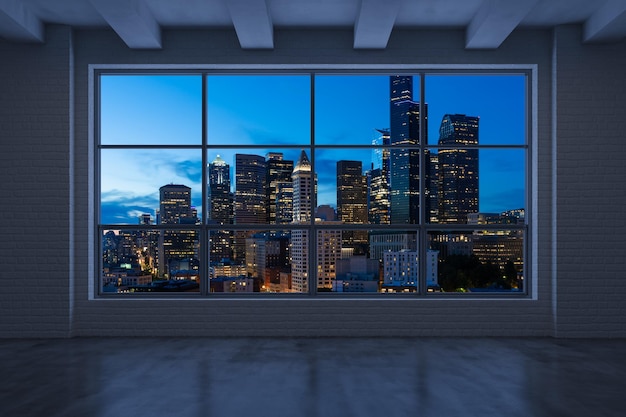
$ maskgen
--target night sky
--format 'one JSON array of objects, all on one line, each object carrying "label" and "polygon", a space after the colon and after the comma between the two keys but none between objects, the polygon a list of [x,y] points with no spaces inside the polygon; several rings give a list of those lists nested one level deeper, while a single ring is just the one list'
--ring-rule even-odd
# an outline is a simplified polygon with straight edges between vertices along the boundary
[{"label": "night sky", "polygon": [[[314,162],[318,176],[318,204],[336,205],[336,160],[362,160],[364,171],[372,164],[372,149],[318,149],[314,156],[310,154],[311,116],[310,80],[308,75],[280,75],[258,76],[210,75],[207,82],[207,139],[210,146],[207,157],[210,163],[219,154],[234,169],[234,153],[264,154],[270,151],[283,152],[286,159],[297,160],[301,149],[305,149]],[[109,75],[101,77],[101,143],[107,145],[149,144],[154,145],[200,145],[202,138],[202,79],[200,75]],[[137,215],[148,213],[153,215],[159,204],[159,187],[168,183],[184,184],[192,188],[192,202],[202,213],[202,170],[201,151],[197,149],[127,149],[102,149],[101,154],[101,222],[137,224]],[[526,134],[526,78],[522,75],[426,75],[425,95],[428,106],[428,145],[437,145],[441,119],[445,113],[479,116],[479,145],[524,145]],[[389,128],[389,74],[379,75],[318,75],[315,80],[315,143],[319,145],[368,145],[379,135],[376,129]],[[479,159],[480,212],[496,212],[525,207],[525,149],[481,149]],[[414,77],[414,101],[419,101],[419,78]],[[224,149],[223,145],[246,145],[245,149]]]}]

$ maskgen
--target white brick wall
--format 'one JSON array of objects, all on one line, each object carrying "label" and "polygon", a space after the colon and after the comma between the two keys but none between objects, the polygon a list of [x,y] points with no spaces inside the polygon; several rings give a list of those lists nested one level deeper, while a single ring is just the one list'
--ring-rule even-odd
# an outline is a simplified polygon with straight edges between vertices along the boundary
[{"label": "white brick wall", "polygon": [[[164,31],[162,51],[132,51],[111,31],[74,32],[75,138],[73,176],[75,229],[73,259],[69,255],[70,150],[69,67],[71,32],[65,27],[47,27],[45,45],[28,45],[0,42],[0,95],[1,175],[4,194],[10,197],[2,202],[1,231],[0,337],[116,335],[321,335],[548,336],[624,336],[624,286],[619,279],[624,227],[619,204],[624,202],[624,187],[616,178],[624,173],[623,120],[626,99],[617,92],[624,91],[624,43],[607,46],[581,46],[579,28],[559,28],[555,34],[558,46],[558,214],[557,304],[553,305],[552,200],[552,144],[551,139],[552,33],[545,31],[522,31],[512,34],[497,51],[464,50],[464,31],[396,31],[384,51],[352,50],[353,31],[276,31],[274,51],[241,51],[234,31]],[[125,64],[488,64],[539,64],[536,223],[537,300],[320,300],[88,300],[89,251],[88,246],[89,193],[88,110],[87,65],[100,63]],[[577,89],[578,74],[600,75]],[[590,140],[610,147],[610,152],[588,145]],[[75,266],[75,281],[70,280],[69,263]],[[554,329],[553,306],[558,314]],[[591,154],[597,162],[587,162]]]}]

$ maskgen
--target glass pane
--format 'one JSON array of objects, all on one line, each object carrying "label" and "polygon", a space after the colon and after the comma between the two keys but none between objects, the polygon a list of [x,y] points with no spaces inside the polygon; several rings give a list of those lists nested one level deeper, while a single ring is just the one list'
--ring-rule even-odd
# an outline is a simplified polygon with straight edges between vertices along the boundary
[{"label": "glass pane", "polygon": [[[209,162],[207,168],[208,194],[207,220],[209,224],[287,224],[293,221],[294,203],[298,208],[299,214],[303,214],[306,208],[310,213],[311,186],[310,149],[251,149],[239,148],[237,149],[210,149],[207,156]],[[298,198],[294,198],[294,185],[299,191]],[[297,174],[298,181],[294,184],[294,173]],[[306,185],[310,188],[301,188],[300,185]]]},{"label": "glass pane", "polygon": [[393,144],[419,144],[419,114],[420,80],[418,76],[404,75],[318,75],[315,80],[315,123],[316,143],[325,145],[368,144],[386,145]]},{"label": "glass pane", "polygon": [[478,213],[491,215],[514,211],[524,212],[526,205],[525,199],[526,193],[525,150],[521,149],[431,149],[428,159],[427,193],[427,219],[432,223],[459,224],[468,224]]},{"label": "glass pane", "polygon": [[526,77],[522,75],[498,75],[430,75],[425,78],[425,93],[428,106],[428,143],[434,145],[443,145],[452,139],[456,144],[521,145],[526,144]]},{"label": "glass pane", "polygon": [[202,77],[198,75],[101,75],[100,80],[100,136],[101,144],[111,145],[162,144],[201,144],[202,138]]},{"label": "glass pane", "polygon": [[142,229],[140,230],[104,230],[101,235],[102,241],[102,264],[101,287],[103,293],[166,292],[199,292],[200,273],[198,256],[199,252],[199,234],[197,230],[164,230]]},{"label": "glass pane", "polygon": [[212,75],[207,77],[207,101],[208,144],[214,145],[306,144],[310,144],[311,117],[310,106],[310,79],[308,75]]},{"label": "glass pane", "polygon": [[364,293],[405,293],[417,291],[419,277],[418,235],[415,231],[381,230],[376,231],[359,229],[335,229],[329,228],[328,222],[318,222],[325,228],[318,231],[316,236],[317,270],[317,288],[319,292]]},{"label": "glass pane", "polygon": [[419,224],[420,208],[420,152],[416,149],[391,148],[357,149],[333,148],[335,149],[318,149],[315,153],[315,165],[319,182],[317,199],[318,203],[317,210],[335,210],[335,219],[347,224]]},{"label": "glass pane", "polygon": [[302,262],[302,237],[305,232],[301,230],[281,231],[241,230],[212,230],[210,234],[209,246],[210,266],[210,292],[239,293],[264,292],[269,293],[290,293],[307,292],[306,280],[308,276],[306,266]]},{"label": "glass pane", "polygon": [[374,143],[380,144],[381,132],[387,132],[386,137],[387,141],[390,122],[390,77],[377,75],[318,75],[315,79],[315,143],[320,144],[340,145],[353,144],[367,145]]},{"label": "glass pane", "polygon": [[[524,288],[524,234],[522,230],[474,230],[476,231],[458,232],[451,231],[433,232],[428,233],[429,248],[427,255],[431,266],[428,279],[433,290],[448,292],[521,292]],[[481,224],[500,224],[505,223],[516,224],[516,219],[512,213],[509,217],[505,216],[490,218],[485,217],[481,219]]]},{"label": "glass pane", "polygon": [[103,149],[100,153],[101,159],[100,186],[101,190],[100,199],[101,224],[132,224],[145,223],[147,217],[152,224],[171,224],[176,223],[195,224],[201,216],[202,206],[202,171],[201,152],[197,150],[184,150],[164,149],[160,150],[144,149]]}]

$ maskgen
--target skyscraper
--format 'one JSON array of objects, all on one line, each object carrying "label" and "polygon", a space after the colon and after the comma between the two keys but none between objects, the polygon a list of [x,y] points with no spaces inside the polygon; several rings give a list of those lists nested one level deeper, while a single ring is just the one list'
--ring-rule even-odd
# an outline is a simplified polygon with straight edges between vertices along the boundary
[{"label": "skyscraper", "polygon": [[230,167],[218,154],[215,159],[208,167],[208,180],[209,182],[207,191],[208,197],[207,218],[211,223],[224,224],[233,224],[233,197],[230,189],[231,185],[230,176]]},{"label": "skyscraper", "polygon": [[[304,150],[302,150],[300,157],[295,166],[292,174],[293,194],[293,224],[309,224],[311,217],[312,193],[314,192],[313,175],[310,162]],[[308,286],[309,232],[305,229],[299,229],[297,230],[292,230],[291,236],[292,252],[292,262],[291,266],[292,276],[292,288],[294,292],[308,292]]]},{"label": "skyscraper", "polygon": [[[393,147],[390,152],[390,210],[392,223],[406,223],[413,224],[419,222],[420,179],[419,164],[420,159],[419,150],[409,148],[419,144],[420,126],[420,104],[412,100],[413,82],[412,76],[390,76],[390,143]],[[427,108],[424,104],[425,114],[425,121],[427,116]]]},{"label": "skyscraper", "polygon": [[356,161],[342,160],[337,162],[337,215],[339,220],[345,223],[367,223],[367,189],[366,178],[362,172],[362,161]]},{"label": "skyscraper", "polygon": [[[188,259],[187,265],[197,264],[198,254],[198,244],[197,233],[193,230],[177,230],[163,230],[159,238],[159,262],[158,269],[160,277],[167,274],[169,278],[174,278],[175,271],[171,264],[179,265],[181,260]],[[192,225],[196,224],[195,211],[191,204],[191,188],[184,185],[170,184],[160,187],[160,195],[159,224],[187,224]]]},{"label": "skyscraper", "polygon": [[[266,192],[266,162],[263,156],[247,154],[235,154],[235,174],[236,180],[234,204],[234,222],[237,224],[265,224],[267,219]],[[245,240],[251,232],[238,230],[234,232],[233,251],[233,258],[236,262],[241,263],[245,262],[245,253],[246,247]]]},{"label": "skyscraper", "polygon": [[236,182],[234,211],[235,223],[240,224],[248,223],[255,224],[264,224],[266,221],[266,162],[264,157],[258,155],[244,154],[235,154],[235,172]]},{"label": "skyscraper", "polygon": [[478,132],[479,118],[460,114],[445,114],[442,120],[440,128],[439,146],[446,147],[454,147],[449,149],[439,149],[438,155],[439,169],[439,177],[438,186],[439,222],[444,223],[467,224],[467,214],[479,211],[478,199],[479,195],[478,168],[478,149],[468,149],[469,146],[478,144]]},{"label": "skyscraper", "polygon": [[390,173],[390,150],[388,147],[391,143],[390,133],[390,129],[375,129],[380,135],[372,141],[372,145],[379,146],[383,146],[378,149],[374,149],[374,154],[373,158],[374,166],[373,168],[380,168],[383,173],[388,176],[386,177],[388,183],[390,179],[389,175]]},{"label": "skyscraper", "polygon": [[287,218],[287,212],[291,211],[286,205],[291,203],[291,199],[284,194],[288,188],[292,188],[292,184],[291,175],[295,164],[290,160],[283,160],[283,153],[269,153],[266,157],[267,210],[267,222],[271,224],[278,223],[287,223],[291,222],[291,218]]},{"label": "skyscraper", "polygon": [[[233,224],[233,195],[230,189],[231,185],[230,178],[230,167],[218,154],[214,161],[208,165],[208,178],[209,182],[207,192],[208,196],[207,219],[209,224]],[[232,257],[232,242],[233,236],[232,231],[224,230],[215,230],[210,232],[210,246],[209,250],[210,256],[210,262],[218,262]]]},{"label": "skyscraper", "polygon": [[310,222],[312,211],[312,199],[313,195],[316,191],[317,184],[313,180],[314,175],[312,171],[311,164],[305,151],[302,150],[300,157],[294,168],[292,175],[293,193],[293,223]]},{"label": "skyscraper", "polygon": [[191,188],[184,185],[170,184],[160,187],[160,205],[159,209],[160,217],[159,224],[177,224],[184,223],[183,219],[188,219],[192,217],[191,196]]},{"label": "skyscraper", "polygon": [[390,145],[390,129],[375,129],[381,135],[373,140],[373,145],[383,147],[374,149],[372,168],[367,174],[368,198],[368,218],[370,223],[375,224],[388,224],[390,220],[390,149],[386,146]]},{"label": "skyscraper", "polygon": [[438,213],[439,207],[438,201],[439,173],[439,161],[437,153],[431,153],[427,155],[426,180],[425,182],[426,186],[425,192],[426,202],[426,220],[430,223],[439,223]]},{"label": "skyscraper", "polygon": [[276,217],[275,222],[278,224],[286,224],[291,222],[293,218],[293,184],[291,181],[287,183],[279,182],[276,187]]},{"label": "skyscraper", "polygon": [[387,176],[379,167],[368,172],[368,191],[369,189],[368,214],[369,222],[373,224],[388,224],[390,220],[389,213],[390,208],[389,197],[389,188]]},{"label": "skyscraper", "polygon": [[[367,197],[367,184],[366,177],[362,172],[362,161],[339,160],[337,163],[337,219],[343,223],[360,224],[366,224],[368,220]],[[344,230],[342,234],[342,247],[353,248],[355,255],[361,255],[367,253],[367,231],[361,230]]]},{"label": "skyscraper", "polygon": [[[315,198],[317,186],[317,180],[305,151],[302,151],[299,159],[294,168],[292,176],[293,186],[293,224],[310,225],[312,213],[312,205]],[[324,228],[317,231],[315,247],[316,257],[315,271],[317,279],[317,289],[322,290],[330,290],[332,286],[332,281],[336,276],[336,263],[341,255],[341,230],[330,230]],[[292,290],[296,292],[308,292],[309,262],[309,251],[310,245],[308,228],[292,230],[291,235],[291,252]],[[332,224],[334,222],[324,222]]]}]

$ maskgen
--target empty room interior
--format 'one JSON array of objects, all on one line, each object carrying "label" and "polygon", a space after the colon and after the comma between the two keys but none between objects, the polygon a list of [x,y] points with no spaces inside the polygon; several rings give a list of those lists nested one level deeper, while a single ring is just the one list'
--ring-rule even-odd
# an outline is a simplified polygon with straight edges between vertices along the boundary
[{"label": "empty room interior", "polygon": [[0,0],[0,119],[2,200],[0,219],[0,415],[5,416],[546,416],[623,416],[626,409],[621,399],[626,373],[626,6],[625,0],[183,0]]}]

